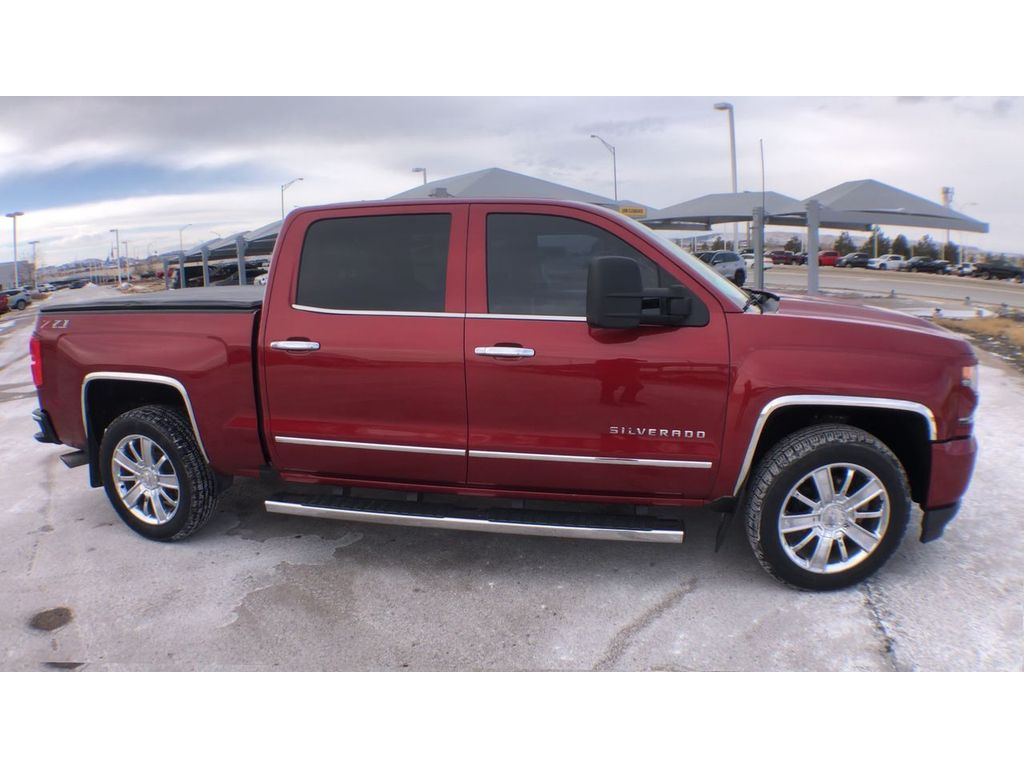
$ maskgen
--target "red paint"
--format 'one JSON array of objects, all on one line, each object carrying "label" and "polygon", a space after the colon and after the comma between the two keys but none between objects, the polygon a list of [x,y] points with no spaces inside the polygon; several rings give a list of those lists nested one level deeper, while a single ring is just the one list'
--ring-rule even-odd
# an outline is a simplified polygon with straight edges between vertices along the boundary
[{"label": "red paint", "polygon": [[[938,442],[933,445],[928,506],[951,504],[963,494],[974,463],[974,443],[959,420],[974,402],[960,381],[962,366],[976,363],[968,344],[926,322],[894,313],[815,300],[785,298],[778,313],[743,313],[695,268],[676,261],[654,235],[594,206],[555,202],[439,200],[330,206],[300,210],[288,216],[277,244],[262,313],[47,313],[37,330],[44,380],[38,394],[58,433],[71,446],[82,447],[81,387],[84,376],[94,371],[127,371],[175,377],[188,390],[210,462],[221,473],[255,476],[267,457],[285,478],[298,481],[550,499],[690,505],[732,494],[760,412],[776,397],[819,394],[911,400],[927,406],[935,416]],[[645,327],[629,331],[598,330],[581,321],[472,317],[487,314],[485,216],[494,212],[551,214],[583,220],[612,232],[680,281],[707,306],[710,318],[705,327]],[[410,317],[310,312],[294,308],[299,256],[308,226],[327,217],[444,212],[452,216],[444,314]],[[659,467],[466,456],[466,450],[711,463],[711,468]],[[453,450],[450,455],[286,444],[279,436]],[[478,356],[476,346],[518,345],[536,350],[533,358],[505,359]],[[273,340],[319,341],[317,352],[288,352],[269,348]],[[67,327],[52,327],[56,319],[71,319]]]}]

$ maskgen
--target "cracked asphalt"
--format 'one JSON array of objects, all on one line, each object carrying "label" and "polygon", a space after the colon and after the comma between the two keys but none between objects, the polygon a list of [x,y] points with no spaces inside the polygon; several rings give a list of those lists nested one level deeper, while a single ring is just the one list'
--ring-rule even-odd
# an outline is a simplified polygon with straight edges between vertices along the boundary
[{"label": "cracked asphalt", "polygon": [[979,464],[962,512],[939,541],[922,546],[916,539],[917,515],[902,546],[882,572],[862,586],[837,593],[813,594],[788,590],[761,572],[737,523],[720,553],[712,552],[717,516],[693,512],[684,546],[594,542],[351,524],[266,514],[260,500],[273,488],[241,480],[223,496],[219,512],[204,530],[184,543],[156,544],[138,537],[117,519],[101,489],[89,489],[84,468],[68,470],[57,459],[63,449],[34,442],[31,412],[36,406],[26,352],[35,310],[4,316],[16,323],[0,333],[0,487],[5,502],[0,521],[0,668],[7,670],[1020,670],[1022,666],[1024,473],[1018,470],[1024,451],[1024,379],[984,352],[977,431],[981,448]]}]

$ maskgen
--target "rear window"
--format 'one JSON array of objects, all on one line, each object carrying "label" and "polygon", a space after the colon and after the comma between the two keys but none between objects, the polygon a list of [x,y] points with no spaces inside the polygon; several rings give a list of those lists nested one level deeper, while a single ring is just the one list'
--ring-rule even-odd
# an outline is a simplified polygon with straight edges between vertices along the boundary
[{"label": "rear window", "polygon": [[297,304],[308,307],[341,310],[442,312],[445,306],[445,287],[451,216],[446,214],[411,214],[339,218],[317,221],[307,230],[300,260],[297,291]]}]

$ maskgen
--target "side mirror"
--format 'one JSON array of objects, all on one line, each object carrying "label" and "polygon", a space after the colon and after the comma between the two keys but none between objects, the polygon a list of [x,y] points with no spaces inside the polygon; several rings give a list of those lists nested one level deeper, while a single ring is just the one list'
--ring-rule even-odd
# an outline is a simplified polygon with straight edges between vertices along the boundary
[{"label": "side mirror", "polygon": [[592,260],[589,266],[586,304],[588,324],[593,327],[615,329],[630,329],[639,326],[642,314],[644,296],[639,265],[630,258],[618,256],[601,256]]}]

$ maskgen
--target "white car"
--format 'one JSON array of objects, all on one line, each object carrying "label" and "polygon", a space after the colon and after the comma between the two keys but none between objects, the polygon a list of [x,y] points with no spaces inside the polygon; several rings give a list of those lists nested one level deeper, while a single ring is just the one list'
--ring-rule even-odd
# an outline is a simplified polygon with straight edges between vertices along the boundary
[{"label": "white car", "polygon": [[746,279],[747,271],[746,263],[736,252],[724,251],[707,251],[696,254],[698,258],[712,268],[716,272],[742,287]]},{"label": "white car", "polygon": [[887,254],[869,259],[867,269],[899,270],[902,268],[905,260],[901,255],[895,254]]},{"label": "white car", "polygon": [[[754,263],[754,257],[752,254],[744,253],[742,255],[747,267],[748,274],[753,274],[755,266]],[[763,269],[766,270],[773,268],[774,264],[771,260],[767,258],[763,260]]]}]

